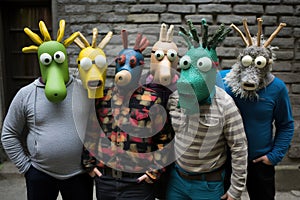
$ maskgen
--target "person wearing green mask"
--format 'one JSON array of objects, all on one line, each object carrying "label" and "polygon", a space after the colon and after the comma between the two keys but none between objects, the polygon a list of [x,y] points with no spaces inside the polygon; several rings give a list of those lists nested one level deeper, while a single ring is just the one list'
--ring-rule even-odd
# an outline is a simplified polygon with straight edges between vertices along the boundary
[{"label": "person wearing green mask", "polygon": [[[169,105],[171,120],[175,133],[175,141],[174,145],[176,161],[171,173],[167,194],[167,200],[183,200],[187,199],[200,200],[208,199],[213,200],[226,199],[231,200],[240,198],[246,183],[247,161],[247,140],[245,134],[241,116],[231,97],[222,89],[216,86],[216,80],[218,61],[216,48],[219,43],[224,40],[230,29],[226,29],[223,24],[219,28],[213,37],[208,39],[208,26],[204,18],[202,21],[202,40],[201,44],[195,27],[189,19],[187,22],[189,27],[189,31],[181,27],[179,33],[187,43],[189,49],[184,56],[180,59],[179,63],[181,71],[180,76],[177,82],[177,90],[170,96]],[[224,167],[227,157],[226,152],[227,146],[230,148],[232,160],[232,167],[231,186],[225,192],[223,183],[225,172]]]}]

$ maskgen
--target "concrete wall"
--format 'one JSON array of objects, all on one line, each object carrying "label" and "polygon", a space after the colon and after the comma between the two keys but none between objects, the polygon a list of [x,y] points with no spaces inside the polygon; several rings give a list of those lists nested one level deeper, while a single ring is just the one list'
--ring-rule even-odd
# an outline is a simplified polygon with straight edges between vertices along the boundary
[{"label": "concrete wall", "polygon": [[[242,28],[242,19],[246,17],[248,22],[249,28],[252,35],[257,34],[257,27],[256,18],[259,17],[263,18],[263,31],[265,38],[269,37],[281,22],[285,22],[287,25],[272,42],[272,46],[278,46],[277,55],[273,70],[274,74],[285,82],[287,86],[292,104],[295,121],[295,134],[288,154],[284,162],[299,162],[300,154],[300,53],[300,1],[296,0],[184,0],[140,0],[136,1],[132,0],[58,0],[54,3],[57,19],[66,19],[66,36],[69,36],[72,32],[81,31],[88,39],[91,43],[92,28],[96,27],[103,36],[109,31],[113,31],[115,35],[105,50],[111,62],[115,56],[122,48],[120,36],[120,30],[125,29],[129,31],[129,37],[133,43],[137,32],[141,32],[147,36],[150,41],[150,46],[145,51],[146,61],[149,65],[149,59],[151,47],[158,39],[160,26],[162,22],[175,25],[175,41],[180,48],[180,55],[184,55],[186,48],[182,38],[178,36],[178,27],[185,24],[185,19],[191,19],[200,31],[200,22],[204,16],[210,25],[210,33],[214,32],[218,24],[223,23],[228,26],[232,23]],[[217,49],[222,68],[229,68],[234,63],[239,52],[244,46],[240,37],[233,30],[218,49]],[[73,44],[68,49],[70,56],[70,62],[72,67],[76,68],[76,57],[79,51],[78,47]],[[112,68],[108,74],[112,76],[114,72]]]}]

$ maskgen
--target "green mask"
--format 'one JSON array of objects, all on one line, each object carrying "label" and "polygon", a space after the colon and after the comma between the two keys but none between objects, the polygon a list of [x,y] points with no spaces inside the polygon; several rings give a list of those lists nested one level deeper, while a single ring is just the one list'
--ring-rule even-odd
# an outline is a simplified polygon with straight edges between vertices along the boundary
[{"label": "green mask", "polygon": [[70,45],[76,38],[79,34],[79,32],[74,33],[67,39],[62,43],[60,43],[64,35],[65,21],[61,19],[59,29],[57,35],[57,40],[55,41],[51,40],[51,37],[44,22],[40,20],[39,25],[40,31],[44,38],[43,40],[36,34],[32,32],[28,27],[24,29],[25,33],[31,38],[31,40],[40,46],[33,46],[25,47],[21,50],[25,53],[37,52],[39,61],[42,79],[45,84],[45,94],[48,100],[55,103],[61,102],[66,97],[67,93],[66,84],[69,80],[68,61],[66,50],[66,47]]},{"label": "green mask", "polygon": [[222,25],[212,38],[209,40],[207,36],[208,27],[205,20],[202,20],[203,36],[202,40],[202,44],[199,43],[198,33],[190,20],[188,23],[190,30],[188,31],[181,27],[179,34],[184,38],[188,45],[188,50],[186,54],[181,58],[179,64],[180,64],[181,72],[179,80],[177,82],[177,86],[179,97],[179,101],[180,107],[184,108],[188,114],[193,114],[198,111],[197,106],[208,103],[210,105],[211,100],[215,93],[216,75],[217,71],[218,61],[217,55],[215,50],[218,43],[221,42],[230,31],[230,29],[225,29],[224,25]]}]

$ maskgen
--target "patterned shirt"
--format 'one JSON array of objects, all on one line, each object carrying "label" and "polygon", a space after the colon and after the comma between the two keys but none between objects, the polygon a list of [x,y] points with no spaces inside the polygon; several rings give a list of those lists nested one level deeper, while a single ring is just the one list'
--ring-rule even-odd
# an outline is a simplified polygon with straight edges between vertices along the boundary
[{"label": "patterned shirt", "polygon": [[141,86],[131,94],[121,95],[116,88],[109,88],[104,91],[105,96],[95,101],[96,118],[92,116],[89,123],[92,124],[86,134],[85,145],[86,149],[83,154],[83,163],[85,168],[104,167],[108,167],[127,172],[143,173],[150,169],[159,169],[163,168],[163,163],[161,163],[161,157],[159,152],[160,144],[163,144],[165,139],[163,132],[163,128],[164,120],[161,114],[159,105],[161,100],[155,91]]},{"label": "patterned shirt", "polygon": [[178,106],[178,93],[177,91],[171,96],[169,101],[171,121],[175,132],[175,152],[177,159],[176,163],[183,169],[192,173],[200,173],[213,171],[223,166],[226,160],[226,146],[229,145],[232,155],[232,169],[231,186],[228,192],[234,197],[239,197],[244,189],[245,188],[247,167],[247,142],[244,130],[242,119],[236,106],[233,100],[225,91],[220,88],[216,87],[216,93],[211,104],[206,104],[199,106],[199,113],[191,115],[186,115],[183,109]]}]

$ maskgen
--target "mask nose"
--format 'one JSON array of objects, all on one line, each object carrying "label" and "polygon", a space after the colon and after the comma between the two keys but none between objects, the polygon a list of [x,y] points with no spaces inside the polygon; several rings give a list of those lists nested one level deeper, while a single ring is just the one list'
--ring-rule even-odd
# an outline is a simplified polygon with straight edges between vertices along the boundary
[{"label": "mask nose", "polygon": [[119,86],[124,86],[129,84],[131,80],[131,74],[130,72],[126,70],[123,70],[119,72],[115,75],[115,83]]}]

